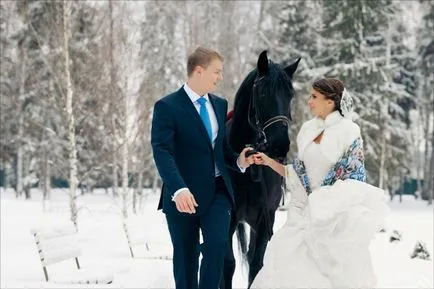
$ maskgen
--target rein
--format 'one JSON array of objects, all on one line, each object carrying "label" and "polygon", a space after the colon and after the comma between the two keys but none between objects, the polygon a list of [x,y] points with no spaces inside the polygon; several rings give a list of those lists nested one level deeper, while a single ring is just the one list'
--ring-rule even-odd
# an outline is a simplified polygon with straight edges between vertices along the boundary
[{"label": "rein", "polygon": [[[256,78],[253,85],[253,96],[249,102],[248,111],[248,123],[256,133],[257,137],[257,141],[253,149],[260,151],[265,152],[268,144],[266,133],[266,129],[277,123],[282,123],[289,127],[290,121],[288,117],[284,115],[278,115],[274,116],[262,123],[261,118],[259,112],[259,108],[257,104],[257,96],[258,98],[257,89],[258,84],[265,78],[265,76],[261,76],[263,77]],[[252,112],[252,108],[254,112],[254,123],[251,118]]]},{"label": "rein", "polygon": [[[278,123],[282,123],[289,127],[290,122],[289,118],[284,115],[277,115],[268,119],[265,122],[261,123],[261,118],[259,112],[259,108],[257,104],[257,96],[258,98],[257,87],[258,83],[265,77],[263,76],[255,79],[253,87],[253,95],[248,107],[248,122],[251,127],[256,131],[257,137],[257,141],[253,148],[258,151],[265,152],[268,145],[266,133],[266,130],[273,125]],[[267,210],[268,206],[268,191],[267,186],[263,177],[263,167],[256,167],[256,170],[251,169],[251,176],[254,181],[260,183],[262,192],[264,197],[263,216],[268,238],[269,241],[273,234],[273,230],[270,216]],[[252,108],[254,112],[254,123],[251,118],[252,112]]]}]

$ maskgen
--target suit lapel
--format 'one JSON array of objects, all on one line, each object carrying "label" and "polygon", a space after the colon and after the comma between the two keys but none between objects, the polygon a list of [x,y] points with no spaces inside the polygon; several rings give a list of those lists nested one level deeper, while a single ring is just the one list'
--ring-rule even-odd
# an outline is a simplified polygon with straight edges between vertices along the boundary
[{"label": "suit lapel", "polygon": [[183,108],[186,111],[191,115],[198,128],[206,139],[209,145],[212,147],[208,134],[202,120],[195,107],[191,100],[185,91],[183,87],[182,86],[178,92],[180,101]]},{"label": "suit lapel", "polygon": [[217,137],[219,137],[223,127],[223,125],[225,125],[222,118],[223,117],[221,113],[221,106],[218,100],[214,95],[210,94],[208,94],[209,98],[215,113],[217,120],[218,128],[218,132]]}]

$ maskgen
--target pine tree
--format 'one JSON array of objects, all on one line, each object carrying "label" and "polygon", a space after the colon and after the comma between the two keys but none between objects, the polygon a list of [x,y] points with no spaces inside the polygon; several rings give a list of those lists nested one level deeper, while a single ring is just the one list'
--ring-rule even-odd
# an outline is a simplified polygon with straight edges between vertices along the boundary
[{"label": "pine tree", "polygon": [[[292,122],[290,132],[298,132],[303,122],[312,117],[306,104],[313,80],[319,76],[321,70],[318,66],[322,48],[322,38],[319,32],[322,26],[322,7],[320,2],[312,1],[290,1],[286,2],[271,2],[267,9],[268,15],[275,23],[264,30],[264,34],[268,36],[266,45],[269,46],[276,62],[280,62],[284,65],[301,56],[301,61],[294,78],[293,83],[296,93],[291,105],[292,118],[297,121]],[[296,150],[295,141],[290,149],[293,154]]]},{"label": "pine tree", "polygon": [[400,178],[407,172],[408,166],[407,152],[410,144],[405,141],[408,137],[405,122],[404,111],[402,107],[398,105],[400,99],[409,97],[408,93],[400,89],[399,84],[392,78],[396,73],[396,65],[393,61],[390,47],[394,44],[391,35],[391,26],[398,14],[397,5],[394,1],[383,0],[379,1],[324,1],[324,27],[323,34],[325,38],[324,43],[327,48],[323,52],[323,66],[331,69],[325,74],[343,79],[346,86],[355,99],[358,122],[361,126],[366,155],[366,165],[370,181],[383,187],[390,186],[393,176]]},{"label": "pine tree", "polygon": [[16,87],[16,83],[13,71],[14,61],[12,54],[13,44],[9,38],[10,26],[11,9],[5,5],[8,3],[0,2],[0,61],[2,68],[0,71],[0,135],[3,137],[0,137],[0,171],[3,171],[3,180],[0,179],[3,183],[5,187],[9,187],[9,181],[13,174],[10,169],[12,165],[14,151],[13,144],[13,134],[12,129],[15,124],[13,120],[11,112],[15,110],[12,94],[14,93],[14,87]]},{"label": "pine tree", "polygon": [[46,53],[49,40],[51,23],[50,14],[52,7],[46,3],[37,1],[23,1],[14,3],[22,25],[18,29],[13,32],[12,38],[16,44],[17,57],[14,70],[16,70],[18,82],[10,96],[16,99],[15,119],[17,119],[15,145],[16,165],[15,169],[16,173],[16,188],[17,196],[21,195],[23,191],[26,193],[26,198],[30,198],[30,191],[29,189],[32,184],[30,176],[38,171],[37,162],[34,162],[38,157],[41,134],[45,130],[43,118],[46,114],[44,109],[47,105],[49,82],[50,76],[54,74],[49,69]]}]

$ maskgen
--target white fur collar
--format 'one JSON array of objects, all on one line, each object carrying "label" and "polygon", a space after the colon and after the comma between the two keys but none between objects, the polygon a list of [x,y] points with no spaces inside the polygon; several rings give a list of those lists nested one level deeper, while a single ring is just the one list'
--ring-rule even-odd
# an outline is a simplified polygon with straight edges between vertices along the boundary
[{"label": "white fur collar", "polygon": [[324,131],[320,144],[321,151],[330,161],[334,163],[338,161],[356,138],[360,137],[360,130],[357,124],[348,119],[342,117],[338,111],[334,111],[327,116],[325,120],[317,117],[308,121],[303,124],[297,137],[298,154],[298,158],[303,161],[304,153],[307,147],[320,133]]}]

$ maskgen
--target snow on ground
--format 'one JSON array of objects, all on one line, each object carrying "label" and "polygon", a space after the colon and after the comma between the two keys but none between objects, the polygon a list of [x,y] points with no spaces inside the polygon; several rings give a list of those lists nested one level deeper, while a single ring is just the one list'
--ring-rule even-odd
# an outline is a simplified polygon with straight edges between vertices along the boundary
[{"label": "snow on ground", "polygon": [[[79,242],[83,252],[80,261],[83,268],[109,270],[114,273],[114,283],[109,285],[83,285],[79,288],[174,288],[171,261],[166,259],[171,256],[171,245],[163,214],[156,210],[158,196],[151,194],[145,199],[138,215],[130,218],[134,228],[148,237],[150,250],[146,251],[144,246],[134,247],[135,259],[131,258],[126,238],[122,226],[120,211],[116,201],[102,191],[97,191],[92,195],[79,196]],[[378,288],[434,288],[432,255],[433,251],[433,207],[411,197],[405,197],[400,204],[397,199],[390,203],[392,210],[387,222],[386,233],[378,233],[372,244],[373,261],[378,275]],[[69,217],[68,197],[65,190],[52,190],[52,200],[43,210],[41,193],[37,190],[32,190],[32,200],[16,199],[12,191],[0,188],[1,206],[1,288],[72,288],[71,284],[57,284],[53,282],[46,282],[33,237],[30,233],[31,228],[49,227],[68,222]],[[48,267],[49,278],[61,279],[76,270],[74,260],[68,260]],[[431,261],[409,258],[416,241],[425,242],[431,255]],[[238,264],[234,279],[234,288],[246,288],[245,270]],[[397,243],[389,243],[389,236],[394,229],[402,233],[402,241]],[[275,227],[276,231],[282,226],[287,213],[278,210]]]}]

